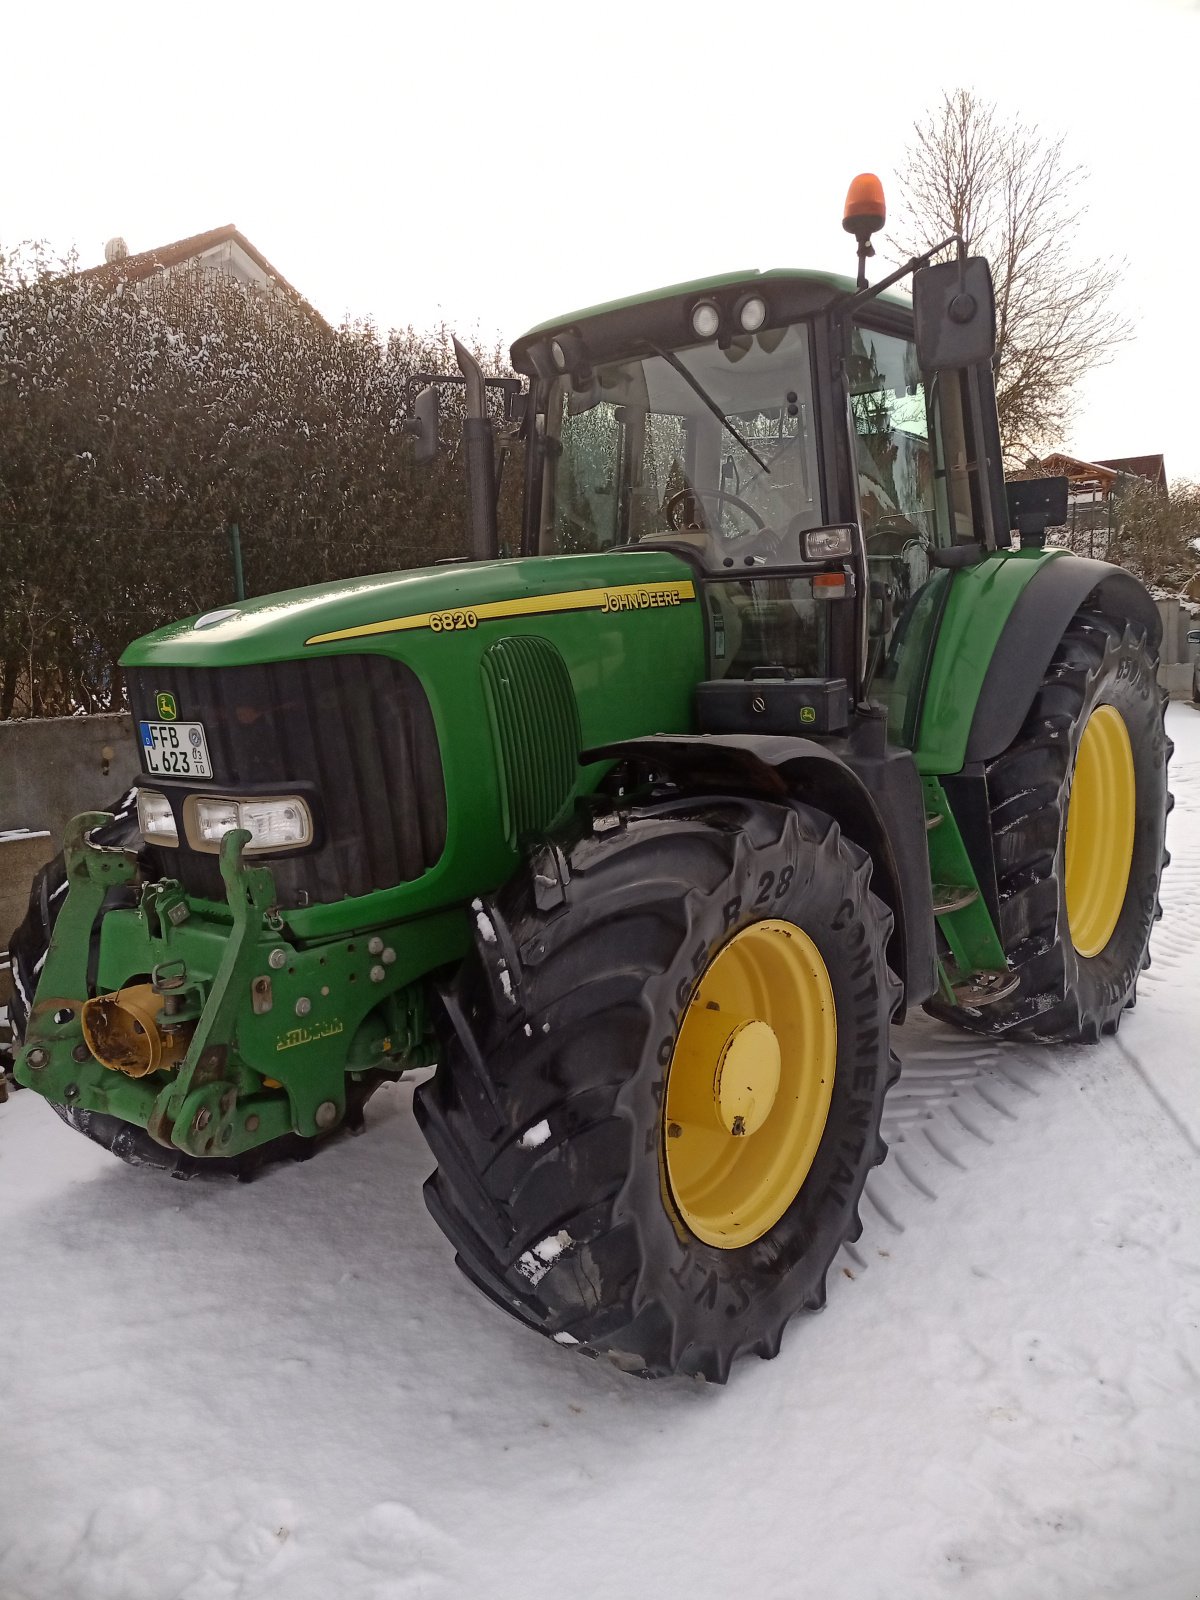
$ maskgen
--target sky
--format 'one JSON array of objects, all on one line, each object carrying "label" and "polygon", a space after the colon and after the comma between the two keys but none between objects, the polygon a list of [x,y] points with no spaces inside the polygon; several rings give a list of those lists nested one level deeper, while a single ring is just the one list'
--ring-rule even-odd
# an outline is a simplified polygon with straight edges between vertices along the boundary
[{"label": "sky", "polygon": [[1090,169],[1079,253],[1122,258],[1125,273],[1112,309],[1133,321],[1137,336],[1082,386],[1067,447],[1088,459],[1164,451],[1169,475],[1200,477],[1200,442],[1175,345],[1197,342],[1180,328],[1187,298],[1171,292],[1200,255],[1200,217],[1189,159],[1200,61],[1200,0],[1012,0],[1003,6],[932,0],[910,7],[865,0],[851,7],[713,5],[710,0],[607,0],[601,5],[360,4],[173,3],[33,6],[0,0],[0,94],[7,147],[0,165],[0,242],[39,237],[93,265],[116,234],[135,252],[232,221],[330,320],[369,314],[382,326],[441,321],[506,342],[552,314],[661,285],[746,267],[798,266],[853,271],[853,243],[840,227],[845,187],[858,170],[876,170],[892,195],[914,118],[959,84],[1067,138],[1069,155]]}]

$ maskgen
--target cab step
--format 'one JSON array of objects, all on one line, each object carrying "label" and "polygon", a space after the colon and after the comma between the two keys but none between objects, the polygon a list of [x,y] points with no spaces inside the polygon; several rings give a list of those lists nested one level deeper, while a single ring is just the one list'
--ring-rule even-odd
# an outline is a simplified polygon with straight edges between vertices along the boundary
[{"label": "cab step", "polygon": [[956,884],[934,883],[932,887],[933,909],[934,915],[938,917],[950,915],[976,902],[979,898],[979,892],[977,888]]},{"label": "cab step", "polygon": [[957,1004],[971,1010],[977,1010],[1010,998],[1020,986],[1020,974],[1010,971],[998,972],[980,971],[951,986],[953,997]]}]

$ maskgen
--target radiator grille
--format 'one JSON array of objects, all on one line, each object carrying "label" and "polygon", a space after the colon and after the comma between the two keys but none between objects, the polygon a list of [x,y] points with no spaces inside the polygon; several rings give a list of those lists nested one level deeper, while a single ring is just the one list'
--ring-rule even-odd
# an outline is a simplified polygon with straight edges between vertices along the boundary
[{"label": "radiator grille", "polygon": [[580,741],[577,704],[565,662],[552,644],[539,637],[504,638],[488,648],[482,659],[483,679],[505,806],[505,829],[510,844],[515,846],[523,836],[545,829],[557,819],[573,792],[577,776]]},{"label": "radiator grille", "polygon": [[[316,850],[259,859],[272,866],[282,906],[291,907],[364,894],[418,878],[440,858],[445,843],[446,809],[441,760],[429,702],[418,678],[406,664],[378,655],[346,655],[227,668],[140,668],[128,673],[131,705],[135,719],[156,719],[156,696],[165,690],[174,696],[179,720],[203,722],[213,771],[211,783],[162,782],[180,821],[182,798],[189,792],[286,792],[294,784],[313,795],[322,832]],[[180,830],[180,848],[152,850],[158,871],[181,879],[190,892],[219,900],[225,897],[216,856],[191,851]]]}]

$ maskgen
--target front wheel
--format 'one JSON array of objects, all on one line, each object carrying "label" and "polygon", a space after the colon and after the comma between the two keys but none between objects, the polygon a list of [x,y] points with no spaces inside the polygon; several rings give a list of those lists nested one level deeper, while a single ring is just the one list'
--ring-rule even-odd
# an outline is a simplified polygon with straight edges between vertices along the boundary
[{"label": "front wheel", "polygon": [[467,1276],[495,1302],[557,1342],[648,1377],[684,1372],[723,1382],[739,1351],[774,1356],[789,1317],[824,1304],[826,1271],[843,1240],[859,1236],[858,1202],[867,1174],[885,1153],[879,1130],[884,1096],[895,1070],[888,1028],[901,988],[885,966],[891,916],[869,890],[870,863],[829,817],[809,809],[730,799],[607,817],[541,855],[488,906],[476,905],[476,947],[446,999],[452,1026],[438,1071],[417,1093],[417,1116],[440,1165],[426,1185],[427,1201]]}]

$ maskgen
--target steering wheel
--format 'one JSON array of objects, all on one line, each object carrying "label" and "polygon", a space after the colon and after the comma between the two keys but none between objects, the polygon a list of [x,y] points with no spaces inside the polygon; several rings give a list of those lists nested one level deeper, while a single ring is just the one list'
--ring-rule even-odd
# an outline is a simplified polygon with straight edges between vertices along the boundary
[{"label": "steering wheel", "polygon": [[[678,532],[689,526],[706,526],[706,524],[686,523],[682,519],[676,520],[675,513],[686,501],[714,500],[728,503],[746,514],[754,524],[754,532],[762,532],[767,526],[766,521],[746,502],[733,494],[723,490],[703,490],[685,487],[672,493],[664,504],[663,513],[671,530]],[[744,534],[736,537],[748,537]]]},{"label": "steering wheel", "polygon": [[865,535],[868,547],[873,540],[888,537],[904,537],[906,543],[914,541],[927,544],[927,534],[914,520],[902,512],[892,512],[880,516]]}]

